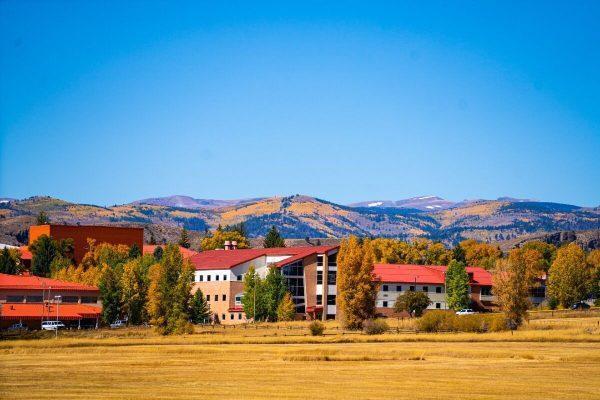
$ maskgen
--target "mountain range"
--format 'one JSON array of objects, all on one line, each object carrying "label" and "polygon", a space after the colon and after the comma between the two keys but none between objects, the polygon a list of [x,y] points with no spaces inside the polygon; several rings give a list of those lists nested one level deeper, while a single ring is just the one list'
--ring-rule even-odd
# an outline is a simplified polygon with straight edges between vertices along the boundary
[{"label": "mountain range", "polygon": [[39,211],[45,211],[53,223],[134,225],[146,227],[146,240],[152,235],[159,241],[175,241],[182,227],[190,230],[195,241],[207,230],[243,222],[249,238],[265,236],[271,226],[275,224],[285,238],[339,238],[349,235],[393,237],[407,240],[417,237],[424,237],[450,244],[468,238],[491,242],[513,240],[522,236],[562,231],[597,230],[600,224],[600,207],[593,208],[557,203],[507,198],[492,200],[472,200],[455,203],[435,196],[424,196],[395,201],[379,200],[343,205],[304,195],[233,200],[196,199],[188,196],[174,196],[141,200],[126,204],[107,207],[73,203],[64,200],[41,196],[18,200],[11,199],[0,203],[0,243],[15,244],[27,242],[27,227],[34,223]]}]

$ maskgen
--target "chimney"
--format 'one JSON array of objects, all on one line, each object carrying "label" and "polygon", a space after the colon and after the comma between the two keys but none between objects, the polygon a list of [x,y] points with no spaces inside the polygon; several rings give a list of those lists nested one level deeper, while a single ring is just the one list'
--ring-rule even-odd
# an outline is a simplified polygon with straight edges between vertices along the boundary
[{"label": "chimney", "polygon": [[237,241],[232,241],[231,244],[231,248],[232,250],[236,250],[237,248]]},{"label": "chimney", "polygon": [[227,239],[224,243],[224,249],[226,250],[230,250],[231,248],[231,242],[228,240]]}]

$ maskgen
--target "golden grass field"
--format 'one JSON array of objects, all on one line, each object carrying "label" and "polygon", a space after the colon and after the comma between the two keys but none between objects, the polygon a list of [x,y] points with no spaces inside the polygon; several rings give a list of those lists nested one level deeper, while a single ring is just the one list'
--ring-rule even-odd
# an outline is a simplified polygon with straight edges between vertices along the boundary
[{"label": "golden grass field", "polygon": [[310,337],[306,328],[307,323],[269,324],[246,328],[203,327],[191,336],[158,337],[151,329],[134,329],[69,332],[60,332],[58,339],[3,340],[0,344],[0,399],[44,399],[133,398],[178,399],[188,398],[289,399],[403,398],[418,399],[600,399],[600,315],[596,313],[578,314],[538,313],[518,331],[493,333],[426,334],[410,332],[414,321],[388,321],[395,328],[399,322],[401,331],[374,336],[341,331],[335,322],[330,322],[323,337]]}]

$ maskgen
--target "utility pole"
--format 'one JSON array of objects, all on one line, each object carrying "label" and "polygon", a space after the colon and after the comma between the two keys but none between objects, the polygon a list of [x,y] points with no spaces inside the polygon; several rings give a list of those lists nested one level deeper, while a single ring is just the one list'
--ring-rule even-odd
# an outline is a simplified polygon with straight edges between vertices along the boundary
[{"label": "utility pole", "polygon": [[55,328],[55,336],[57,339],[58,334],[58,330],[59,312],[59,304],[62,296],[58,295],[57,295],[54,297],[56,302],[56,320],[57,324]]}]

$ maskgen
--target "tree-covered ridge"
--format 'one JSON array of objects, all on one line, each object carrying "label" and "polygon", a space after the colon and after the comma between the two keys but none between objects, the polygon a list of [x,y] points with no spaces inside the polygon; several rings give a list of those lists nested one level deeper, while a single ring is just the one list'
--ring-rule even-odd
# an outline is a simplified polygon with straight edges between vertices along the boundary
[{"label": "tree-covered ridge", "polygon": [[193,245],[208,230],[214,231],[219,225],[224,227],[244,223],[248,238],[265,237],[273,225],[284,238],[327,237],[341,238],[352,234],[363,237],[387,237],[408,240],[420,237],[441,241],[447,244],[457,243],[465,239],[473,239],[490,242],[511,240],[527,235],[559,231],[597,229],[600,210],[553,203],[502,200],[466,202],[441,211],[422,211],[414,209],[367,207],[350,207],[303,195],[285,197],[272,197],[226,207],[200,208],[187,208],[150,204],[129,204],[106,207],[71,203],[47,197],[37,197],[0,204],[0,243],[16,244],[26,242],[26,229],[34,223],[42,210],[52,223],[134,225],[147,227],[147,241],[152,233],[158,243],[178,241],[182,228],[188,229]]}]

